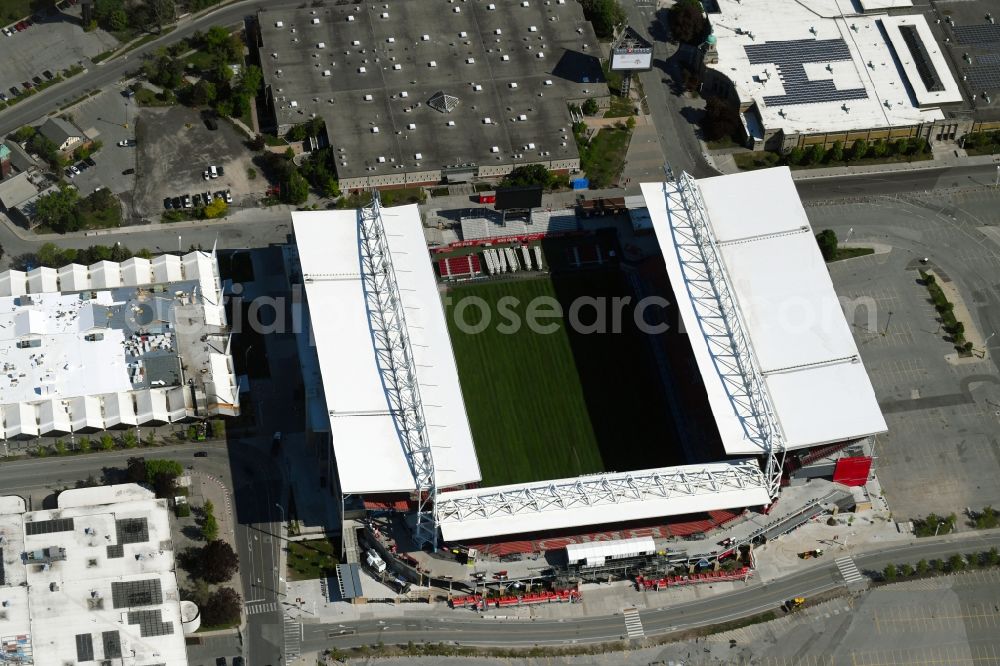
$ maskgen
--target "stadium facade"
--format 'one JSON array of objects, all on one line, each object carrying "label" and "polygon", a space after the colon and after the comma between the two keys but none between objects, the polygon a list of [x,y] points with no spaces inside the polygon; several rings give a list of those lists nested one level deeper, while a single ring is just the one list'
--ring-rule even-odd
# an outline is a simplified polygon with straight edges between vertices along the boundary
[{"label": "stadium facade", "polygon": [[695,180],[685,174],[665,182],[643,184],[643,194],[674,294],[664,295],[678,304],[726,457],[715,462],[480,488],[480,472],[466,414],[463,395],[417,205],[383,209],[377,202],[359,211],[293,212],[294,262],[306,290],[302,311],[312,338],[300,345],[310,404],[309,430],[332,448],[331,472],[346,507],[393,508],[410,513],[419,543],[474,543],[478,540],[554,532],[772,504],[790,473],[793,460],[805,465],[804,456],[828,456],[853,445],[869,445],[887,426],[787,168]]}]

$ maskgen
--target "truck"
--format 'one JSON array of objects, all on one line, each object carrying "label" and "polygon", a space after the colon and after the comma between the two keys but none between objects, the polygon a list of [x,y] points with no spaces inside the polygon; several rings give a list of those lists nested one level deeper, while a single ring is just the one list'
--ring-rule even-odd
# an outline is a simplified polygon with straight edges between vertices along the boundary
[{"label": "truck", "polygon": [[823,555],[824,550],[820,549],[807,550],[809,551],[800,552],[798,556],[802,559],[808,559],[817,558]]},{"label": "truck", "polygon": [[386,571],[386,565],[378,553],[373,549],[369,549],[366,553],[366,562],[371,569],[380,574]]},{"label": "truck", "polygon": [[786,601],[782,606],[783,610],[787,612],[791,612],[799,610],[805,603],[806,599],[803,597],[796,597]]}]

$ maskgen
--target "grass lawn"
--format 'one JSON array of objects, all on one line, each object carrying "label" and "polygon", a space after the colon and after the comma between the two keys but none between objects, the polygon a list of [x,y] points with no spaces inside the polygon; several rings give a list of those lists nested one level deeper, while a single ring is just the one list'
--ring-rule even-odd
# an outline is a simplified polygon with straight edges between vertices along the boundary
[{"label": "grass lawn", "polygon": [[874,248],[856,247],[838,247],[837,250],[836,255],[832,261],[836,261],[874,254]]},{"label": "grass lawn", "polygon": [[170,106],[174,105],[174,102],[166,102],[159,98],[156,92],[142,86],[135,94],[134,99],[139,106],[153,107],[158,106]]},{"label": "grass lawn", "polygon": [[287,577],[289,581],[294,581],[325,578],[334,574],[334,568],[338,563],[338,554],[336,545],[328,539],[319,539],[303,541],[288,541]]},{"label": "grass lawn", "polygon": [[[449,291],[448,323],[457,361],[463,393],[485,486],[566,477],[608,470],[638,469],[662,464],[671,447],[662,419],[666,411],[654,376],[644,343],[627,325],[621,334],[585,334],[570,332],[560,319],[540,319],[540,323],[560,323],[555,333],[533,332],[526,324],[506,335],[497,328],[503,321],[496,306],[501,298],[511,296],[519,300],[510,309],[522,319],[533,298],[555,298],[566,310],[570,302],[583,295],[597,297],[626,294],[624,281],[618,270],[569,273],[557,277],[460,286]],[[456,326],[456,306],[464,295],[485,299],[494,314],[491,324],[480,334],[465,333]],[[474,325],[481,321],[481,310],[469,306],[461,313],[466,323]]]},{"label": "grass lawn", "polygon": [[630,99],[624,98],[617,95],[611,95],[610,100],[610,107],[604,114],[603,118],[628,117],[634,115],[635,107]]},{"label": "grass lawn", "polygon": [[186,66],[199,72],[210,69],[213,63],[213,58],[211,54],[198,50],[196,50],[191,53],[183,57],[182,60]]},{"label": "grass lawn", "polygon": [[4,26],[23,18],[31,13],[32,0],[0,0],[0,17]]},{"label": "grass lawn", "polygon": [[605,128],[597,132],[588,144],[580,146],[581,166],[590,182],[591,188],[601,188],[608,187],[616,180],[622,169],[629,144],[631,132],[627,129]]}]

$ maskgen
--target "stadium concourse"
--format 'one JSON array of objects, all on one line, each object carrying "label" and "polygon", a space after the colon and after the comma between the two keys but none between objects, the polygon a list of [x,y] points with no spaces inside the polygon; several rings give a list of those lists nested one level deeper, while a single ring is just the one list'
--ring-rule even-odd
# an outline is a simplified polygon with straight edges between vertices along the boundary
[{"label": "stadium concourse", "polygon": [[[295,245],[290,248],[291,274],[301,276],[306,300],[298,307],[310,339],[301,344],[311,434],[316,441],[331,448],[331,475],[342,500],[346,534],[366,515],[390,515],[409,527],[410,536],[384,545],[390,554],[444,543],[477,547],[492,555],[557,549],[573,542],[644,537],[703,537],[705,532],[728,525],[749,509],[767,509],[792,474],[837,477],[842,454],[851,454],[852,483],[867,481],[871,446],[886,425],[788,170],[781,168],[695,181],[685,174],[671,181],[643,184],[643,193],[672,293],[664,295],[674,302],[688,334],[683,336],[701,378],[714,429],[704,440],[720,439],[723,460],[485,487],[465,405],[484,398],[463,392],[417,205],[381,209],[377,199],[363,210],[292,213]],[[698,448],[699,437],[685,446]]]}]

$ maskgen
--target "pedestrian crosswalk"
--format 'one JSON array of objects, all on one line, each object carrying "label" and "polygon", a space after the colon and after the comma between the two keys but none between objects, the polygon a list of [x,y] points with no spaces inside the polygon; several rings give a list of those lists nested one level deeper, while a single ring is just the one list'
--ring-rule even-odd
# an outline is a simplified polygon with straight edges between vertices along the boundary
[{"label": "pedestrian crosswalk", "polygon": [[846,583],[849,585],[866,580],[859,570],[851,557],[846,556],[834,560],[837,566]]},{"label": "pedestrian crosswalk", "polygon": [[289,663],[300,655],[301,648],[302,632],[301,624],[293,620],[287,616],[284,616],[283,638],[284,648],[283,652],[284,658],[284,663]]},{"label": "pedestrian crosswalk", "polygon": [[644,629],[638,611],[634,606],[623,610],[626,629],[629,638],[644,638]]},{"label": "pedestrian crosswalk", "polygon": [[262,602],[258,603],[248,603],[246,606],[246,612],[248,616],[276,611],[278,606],[276,602]]}]

